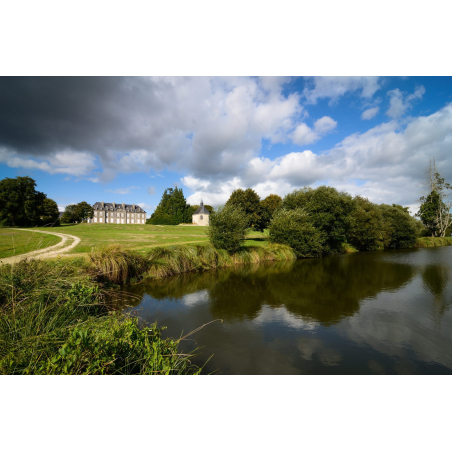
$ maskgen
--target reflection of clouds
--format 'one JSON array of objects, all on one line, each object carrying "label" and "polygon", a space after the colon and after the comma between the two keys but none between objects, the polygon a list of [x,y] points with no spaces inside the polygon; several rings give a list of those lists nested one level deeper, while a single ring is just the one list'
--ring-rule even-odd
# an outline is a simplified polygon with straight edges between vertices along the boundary
[{"label": "reflection of clouds", "polygon": [[256,317],[252,321],[257,324],[261,326],[270,323],[280,323],[285,326],[290,327],[296,329],[300,329],[312,331],[318,326],[318,322],[303,320],[301,317],[295,316],[291,313],[284,307],[272,308],[268,306],[264,306]]},{"label": "reflection of clouds", "polygon": [[209,301],[209,292],[205,289],[206,290],[197,291],[197,292],[185,295],[182,297],[182,301],[185,306],[194,306],[200,304],[205,303]]},{"label": "reflection of clouds", "polygon": [[300,352],[302,357],[306,360],[312,360],[314,354],[315,355],[315,359],[320,361],[324,366],[338,366],[341,360],[341,355],[339,351],[331,348],[327,348],[324,344],[322,340],[308,337],[305,337],[297,342],[297,347]]},{"label": "reflection of clouds", "polygon": [[[399,294],[381,293],[376,299],[363,304],[359,315],[344,320],[338,327],[339,332],[360,346],[368,346],[379,352],[391,357],[413,362],[420,360],[426,363],[438,363],[448,368],[452,368],[452,349],[451,345],[452,317],[449,311],[442,320],[441,329],[437,328],[433,311],[433,297],[422,289],[422,279],[418,276]],[[402,364],[394,361],[394,369]],[[406,371],[412,373],[411,368]]]}]

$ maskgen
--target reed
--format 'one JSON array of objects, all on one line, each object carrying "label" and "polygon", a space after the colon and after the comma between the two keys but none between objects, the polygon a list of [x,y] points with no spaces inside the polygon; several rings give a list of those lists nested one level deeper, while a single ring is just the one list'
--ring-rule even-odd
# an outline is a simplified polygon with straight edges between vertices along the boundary
[{"label": "reed", "polygon": [[421,237],[416,239],[415,247],[420,248],[430,247],[443,246],[451,246],[452,244],[452,237]]}]

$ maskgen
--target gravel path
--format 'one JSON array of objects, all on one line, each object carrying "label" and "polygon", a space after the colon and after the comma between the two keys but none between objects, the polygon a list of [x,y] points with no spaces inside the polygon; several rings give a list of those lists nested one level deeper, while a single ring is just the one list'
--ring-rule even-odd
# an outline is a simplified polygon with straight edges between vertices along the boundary
[{"label": "gravel path", "polygon": [[78,237],[66,234],[54,232],[41,231],[30,229],[18,229],[24,231],[41,233],[54,235],[62,238],[62,241],[57,244],[43,249],[1,259],[0,264],[10,264],[15,263],[25,258],[36,258],[41,259],[57,257],[57,256],[67,252],[73,248],[82,240]]}]

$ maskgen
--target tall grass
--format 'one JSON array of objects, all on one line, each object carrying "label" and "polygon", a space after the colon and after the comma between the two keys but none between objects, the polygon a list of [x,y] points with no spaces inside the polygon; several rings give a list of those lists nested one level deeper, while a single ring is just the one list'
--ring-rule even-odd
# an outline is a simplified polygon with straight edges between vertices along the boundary
[{"label": "tall grass", "polygon": [[263,262],[290,259],[296,259],[295,252],[288,246],[275,244],[268,247],[254,246],[245,247],[230,255],[226,250],[218,250],[210,245],[178,245],[162,247],[154,247],[144,256],[132,251],[124,249],[118,246],[111,246],[93,251],[89,256],[90,261],[97,270],[102,278],[118,284],[129,282],[132,278],[162,278],[173,275],[190,272],[207,270],[243,264],[251,264]]},{"label": "tall grass", "polygon": [[421,237],[416,239],[415,247],[422,248],[426,247],[447,246],[451,246],[452,244],[452,237]]},{"label": "tall grass", "polygon": [[89,274],[89,269],[82,261],[73,260],[64,262],[34,261],[22,261],[17,264],[0,266],[0,374],[162,374],[199,373],[200,369],[190,363],[189,356],[178,353],[178,341],[161,338],[159,328],[155,325],[140,328],[136,319],[109,310],[104,289]]}]

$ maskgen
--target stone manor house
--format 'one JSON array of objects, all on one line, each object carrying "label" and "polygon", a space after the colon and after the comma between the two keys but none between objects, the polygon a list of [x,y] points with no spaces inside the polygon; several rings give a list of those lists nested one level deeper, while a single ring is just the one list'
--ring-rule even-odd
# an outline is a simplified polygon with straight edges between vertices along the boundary
[{"label": "stone manor house", "polygon": [[92,223],[104,223],[127,224],[145,224],[146,220],[146,212],[140,207],[134,204],[131,205],[127,204],[106,203],[102,202],[96,202],[93,206],[94,211],[93,216]]}]

